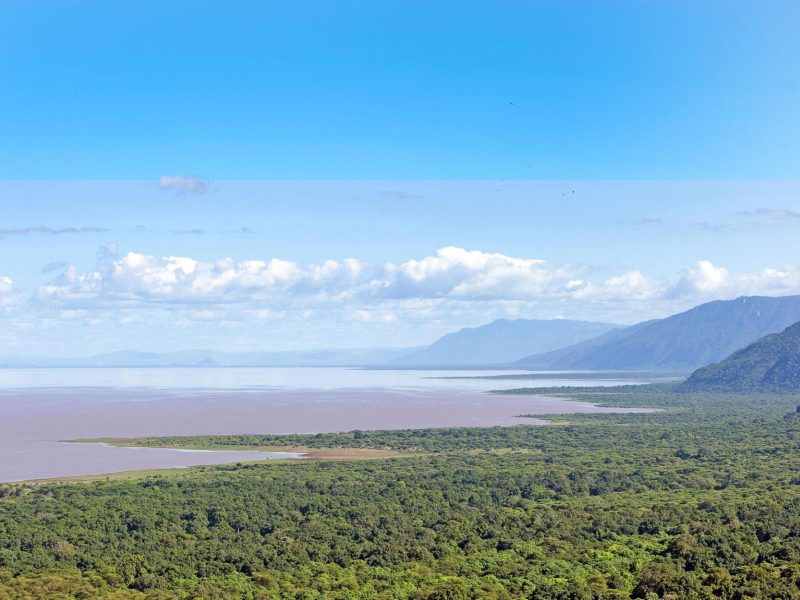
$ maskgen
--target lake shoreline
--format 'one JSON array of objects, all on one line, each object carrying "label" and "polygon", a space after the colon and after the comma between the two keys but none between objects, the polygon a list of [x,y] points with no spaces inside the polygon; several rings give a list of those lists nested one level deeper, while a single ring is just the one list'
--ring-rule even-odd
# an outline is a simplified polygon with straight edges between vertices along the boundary
[{"label": "lake shoreline", "polygon": [[[189,372],[159,374],[159,381],[149,382],[146,371],[128,372],[75,373],[63,379],[71,384],[42,386],[39,379],[21,387],[0,387],[0,481],[14,481],[233,462],[264,458],[263,454],[227,456],[159,449],[160,454],[120,447],[79,444],[59,444],[59,440],[261,434],[311,434],[362,431],[509,426],[521,424],[547,425],[550,415],[620,412],[620,408],[602,406],[549,395],[487,394],[496,381],[431,381],[422,379],[419,372],[382,374],[334,369],[281,370],[250,371],[245,379],[235,377],[236,373],[213,370],[223,378],[213,380],[191,379]],[[62,373],[49,373],[47,382],[60,382]],[[150,383],[163,384],[173,382],[179,387],[143,387]],[[116,378],[120,385],[108,386]],[[96,379],[81,379],[85,374]]]}]

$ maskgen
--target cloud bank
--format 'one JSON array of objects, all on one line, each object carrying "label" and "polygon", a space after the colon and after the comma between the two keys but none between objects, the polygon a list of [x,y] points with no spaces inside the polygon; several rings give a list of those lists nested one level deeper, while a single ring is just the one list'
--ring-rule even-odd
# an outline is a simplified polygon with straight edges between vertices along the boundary
[{"label": "cloud bank", "polygon": [[706,301],[748,295],[800,295],[800,271],[793,265],[766,268],[756,272],[736,272],[702,259],[670,278],[657,277],[639,270],[602,271],[596,267],[444,246],[428,256],[381,264],[351,258],[308,264],[277,258],[200,260],[185,256],[160,256],[120,250],[112,243],[97,251],[95,268],[83,270],[71,264],[50,273],[48,282],[25,290],[8,277],[0,277],[0,323],[4,327],[6,348],[26,353],[39,342],[52,353],[71,345],[76,353],[124,348],[164,348],[215,347],[233,349],[280,349],[347,346],[409,346],[427,343],[456,328],[479,325],[497,318],[568,318],[627,323],[666,316]]},{"label": "cloud bank", "polygon": [[36,299],[66,305],[179,305],[194,304],[253,305],[261,309],[286,309],[299,302],[304,306],[350,305],[357,309],[378,304],[398,304],[424,301],[470,303],[503,302],[554,303],[573,309],[582,304],[694,301],[758,294],[774,295],[800,293],[800,273],[794,265],[766,269],[757,273],[734,273],[703,259],[687,269],[672,283],[635,270],[600,279],[592,278],[590,267],[446,246],[425,257],[400,263],[372,264],[352,258],[305,265],[281,259],[235,261],[229,257],[210,262],[175,256],[154,256],[131,252],[121,256],[111,255],[94,270],[82,273],[71,265],[60,276],[36,290]]}]

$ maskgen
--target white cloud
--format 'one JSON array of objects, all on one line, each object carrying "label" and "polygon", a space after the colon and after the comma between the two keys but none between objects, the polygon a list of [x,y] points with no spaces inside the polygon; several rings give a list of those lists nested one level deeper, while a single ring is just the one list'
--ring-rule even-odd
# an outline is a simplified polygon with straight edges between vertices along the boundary
[{"label": "white cloud", "polygon": [[0,275],[0,309],[7,311],[19,305],[22,301],[22,296],[10,277]]},{"label": "white cloud", "polygon": [[315,300],[380,302],[419,299],[456,299],[465,301],[520,300],[568,297],[588,285],[576,277],[584,268],[510,256],[447,247],[437,251],[435,255],[398,264],[370,265],[355,259],[329,260],[319,264],[304,265],[280,259],[235,261],[227,258],[211,262],[202,262],[186,257],[157,257],[133,252],[104,262],[94,271],[82,274],[70,266],[55,280],[38,288],[37,297],[67,303],[96,301],[104,304],[137,302],[182,303],[192,302],[245,303],[304,297]]},{"label": "white cloud", "polygon": [[209,185],[207,181],[195,176],[187,176],[173,175],[171,176],[163,176],[159,178],[159,187],[163,190],[171,191],[178,195],[203,195],[209,191]]},{"label": "white cloud", "polygon": [[65,310],[61,310],[58,314],[60,318],[65,319],[80,319],[84,318],[89,315],[89,311],[82,309],[69,309]]},{"label": "white cloud", "polygon": [[702,260],[697,263],[695,267],[688,269],[678,285],[683,285],[686,291],[692,292],[697,295],[705,295],[712,293],[729,284],[731,275],[728,270],[723,267],[718,267],[706,260]]},{"label": "white cloud", "polygon": [[783,295],[800,293],[800,270],[791,264],[780,268],[766,268],[756,273],[734,273],[707,260],[701,260],[694,267],[688,268],[676,284],[664,293],[668,297],[682,297],[700,300],[732,298],[743,295]]},{"label": "white cloud", "polygon": [[406,309],[425,310],[442,303],[463,304],[492,302],[557,303],[578,312],[581,304],[662,302],[689,301],[749,294],[781,294],[800,293],[800,272],[796,267],[769,268],[757,273],[733,273],[704,259],[685,271],[674,284],[635,270],[593,282],[587,275],[587,267],[446,247],[429,256],[397,264],[373,265],[352,258],[307,265],[280,259],[235,261],[229,258],[205,262],[186,257],[158,257],[133,252],[102,261],[95,271],[81,272],[70,266],[57,278],[37,290],[36,299],[66,307],[161,305],[238,305],[252,317],[262,320],[272,319],[284,311],[348,304],[353,310],[365,310],[374,305],[402,304]]},{"label": "white cloud", "polygon": [[80,273],[71,265],[57,279],[38,288],[37,298],[67,302],[95,300],[104,303],[159,302],[176,303],[199,302],[232,303],[256,301],[266,296],[333,295],[346,293],[360,282],[361,264],[353,259],[342,261],[327,261],[320,265],[301,266],[293,262],[279,259],[235,261],[227,258],[211,262],[202,262],[186,257],[158,257],[130,252],[87,273]]},{"label": "white cloud", "polygon": [[412,345],[426,343],[453,329],[481,324],[499,318],[573,318],[628,323],[665,316],[707,301],[752,294],[773,295],[800,294],[800,271],[795,267],[767,268],[757,272],[737,272],[703,259],[672,279],[655,277],[638,269],[599,274],[597,268],[445,246],[428,256],[384,264],[371,264],[354,258],[307,264],[276,258],[247,260],[201,260],[183,256],[156,256],[133,252],[99,252],[96,268],[85,271],[70,265],[34,290],[22,290],[7,277],[0,277],[0,318],[6,318],[12,330],[29,329],[32,337],[73,338],[79,351],[83,327],[92,327],[98,348],[146,347],[161,338],[181,347],[214,347],[272,349],[349,346]]},{"label": "white cloud", "polygon": [[0,276],[0,295],[10,291],[13,286],[13,281],[8,277],[4,276]]},{"label": "white cloud", "polygon": [[449,331],[502,318],[575,318],[630,323],[671,314],[710,300],[757,294],[770,295],[800,294],[800,270],[791,265],[741,273],[703,259],[672,279],[656,277],[636,269],[600,274],[596,268],[446,246],[428,256],[386,264],[371,264],[354,258],[306,264],[276,258],[249,260],[203,260],[182,256],[155,256],[133,252],[116,252],[113,247],[97,254],[97,267],[86,271],[69,265],[35,290],[21,289],[19,283],[0,275],[0,317],[16,337],[16,345],[35,343],[38,338],[51,340],[57,346],[68,338],[76,353],[86,353],[85,327],[92,327],[95,349],[150,348],[156,339],[181,347],[275,349],[348,346],[415,345],[429,342]]},{"label": "white cloud", "polygon": [[394,298],[419,297],[437,298],[446,297],[474,300],[510,299],[530,299],[542,296],[561,295],[567,291],[567,284],[583,270],[578,267],[550,263],[537,259],[527,259],[467,250],[455,247],[445,247],[437,251],[436,255],[417,260],[410,260],[398,266],[386,265],[385,296]]},{"label": "white cloud", "polygon": [[282,318],[286,313],[283,311],[277,311],[266,308],[262,308],[258,309],[246,309],[242,312],[245,316],[250,317],[258,321],[269,321]]},{"label": "white cloud", "polygon": [[617,276],[610,277],[598,285],[581,281],[571,282],[574,286],[573,298],[595,301],[630,300],[640,301],[656,299],[662,295],[666,288],[665,284],[660,280],[647,276],[637,270]]},{"label": "white cloud", "polygon": [[397,316],[391,312],[383,310],[368,310],[360,309],[352,312],[351,317],[358,322],[372,323],[393,324],[398,321]]}]

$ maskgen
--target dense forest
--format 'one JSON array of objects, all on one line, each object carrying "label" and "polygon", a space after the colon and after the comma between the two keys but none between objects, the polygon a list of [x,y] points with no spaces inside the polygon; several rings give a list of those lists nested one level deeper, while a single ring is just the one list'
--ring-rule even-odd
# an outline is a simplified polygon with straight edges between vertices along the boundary
[{"label": "dense forest", "polygon": [[7,484],[0,487],[0,598],[405,598],[414,599],[539,598],[587,599],[596,598],[800,598],[800,396],[679,394],[657,386],[627,388],[548,391],[611,405],[661,408],[657,413],[567,415],[547,426],[526,425],[504,428],[361,432],[299,436],[220,436],[136,440],[139,444],[195,447],[272,446],[381,448],[400,451],[395,458],[345,461],[244,464],[193,469],[133,480],[70,484]]}]

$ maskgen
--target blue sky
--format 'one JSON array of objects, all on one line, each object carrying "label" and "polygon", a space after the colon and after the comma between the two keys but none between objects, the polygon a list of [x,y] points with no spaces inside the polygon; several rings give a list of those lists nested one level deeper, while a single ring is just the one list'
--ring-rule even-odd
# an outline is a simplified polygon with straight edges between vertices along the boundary
[{"label": "blue sky", "polygon": [[420,2],[409,0],[310,2],[172,0],[158,2],[44,1],[5,0],[0,7],[0,176],[10,178],[140,179],[171,173],[194,174],[209,178],[358,179],[792,178],[797,176],[800,91],[800,4],[791,1],[615,2],[578,1]]},{"label": "blue sky", "polygon": [[197,347],[237,350],[418,345],[458,327],[477,325],[498,317],[581,318],[629,323],[735,295],[799,293],[800,165],[800,5],[795,2],[460,2],[273,2],[8,2],[0,4],[0,322],[0,354],[74,355],[120,349],[169,350]]}]

